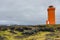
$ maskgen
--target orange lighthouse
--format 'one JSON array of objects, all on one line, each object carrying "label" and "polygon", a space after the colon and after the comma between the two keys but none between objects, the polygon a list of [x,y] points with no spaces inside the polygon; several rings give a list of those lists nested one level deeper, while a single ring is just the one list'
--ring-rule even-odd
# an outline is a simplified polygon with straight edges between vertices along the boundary
[{"label": "orange lighthouse", "polygon": [[47,19],[46,24],[55,24],[55,7],[51,6],[49,6],[48,10],[47,8],[48,14],[48,21]]}]

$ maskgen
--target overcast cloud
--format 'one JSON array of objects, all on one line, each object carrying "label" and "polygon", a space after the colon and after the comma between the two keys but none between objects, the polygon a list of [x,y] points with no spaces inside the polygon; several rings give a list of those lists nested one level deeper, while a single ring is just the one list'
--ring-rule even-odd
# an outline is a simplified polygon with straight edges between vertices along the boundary
[{"label": "overcast cloud", "polygon": [[49,5],[52,5],[56,7],[56,23],[60,23],[60,0],[0,0],[0,24],[17,24],[26,25],[30,25],[41,24],[45,24],[47,17],[47,9]]}]

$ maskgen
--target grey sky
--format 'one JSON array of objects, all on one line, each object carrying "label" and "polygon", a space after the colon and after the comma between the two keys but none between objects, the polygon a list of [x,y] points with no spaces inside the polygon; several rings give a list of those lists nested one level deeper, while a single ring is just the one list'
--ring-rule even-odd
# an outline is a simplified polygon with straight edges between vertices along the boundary
[{"label": "grey sky", "polygon": [[60,23],[60,13],[59,15],[60,11],[60,0],[0,0],[0,24],[17,24],[26,25],[30,25],[41,24],[45,24],[47,17],[47,9],[49,5],[52,5],[56,7],[56,23]]}]

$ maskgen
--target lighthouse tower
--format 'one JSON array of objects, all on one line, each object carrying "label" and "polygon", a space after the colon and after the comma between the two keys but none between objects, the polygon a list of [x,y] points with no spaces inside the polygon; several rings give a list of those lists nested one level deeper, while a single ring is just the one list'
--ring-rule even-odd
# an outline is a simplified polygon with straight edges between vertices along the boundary
[{"label": "lighthouse tower", "polygon": [[47,10],[48,14],[48,20],[46,20],[46,24],[55,24],[55,7],[53,6],[49,6]]}]

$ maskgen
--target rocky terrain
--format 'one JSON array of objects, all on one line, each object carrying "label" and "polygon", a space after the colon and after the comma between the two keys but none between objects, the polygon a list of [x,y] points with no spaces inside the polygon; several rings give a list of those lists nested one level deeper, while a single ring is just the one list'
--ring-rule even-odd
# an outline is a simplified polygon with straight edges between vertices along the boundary
[{"label": "rocky terrain", "polygon": [[0,40],[58,40],[56,39],[60,40],[60,28],[57,24],[57,28],[56,25],[46,25],[48,26],[44,25],[40,25],[30,26],[31,25],[27,26],[18,26],[14,25],[10,26],[7,26],[3,25],[5,26],[0,26]]}]

